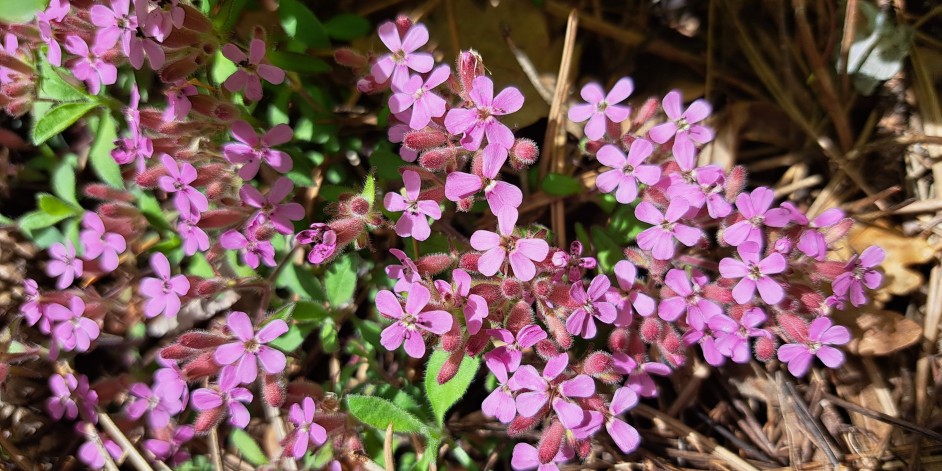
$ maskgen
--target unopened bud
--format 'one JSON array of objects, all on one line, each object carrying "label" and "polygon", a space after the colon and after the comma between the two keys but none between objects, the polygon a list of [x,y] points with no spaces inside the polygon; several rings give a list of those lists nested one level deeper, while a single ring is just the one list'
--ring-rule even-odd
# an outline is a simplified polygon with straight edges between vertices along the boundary
[{"label": "unopened bud", "polygon": [[206,63],[200,51],[194,51],[177,59],[166,63],[159,73],[161,80],[165,83],[175,83],[186,79],[192,75],[201,67]]},{"label": "unopened bud", "polygon": [[776,351],[776,346],[774,340],[766,337],[758,337],[755,342],[754,347],[754,352],[758,361],[763,362],[769,361],[775,357]]},{"label": "unopened bud", "polygon": [[461,97],[469,101],[470,97],[469,94],[472,89],[472,85],[475,78],[484,75],[485,71],[482,56],[476,51],[471,49],[460,52],[458,57],[456,66],[458,79],[461,87]]},{"label": "unopened bud", "polygon": [[780,328],[794,341],[802,343],[808,341],[808,324],[806,320],[796,315],[790,314],[781,314],[776,317],[776,320]]},{"label": "unopened bud", "polygon": [[225,412],[225,404],[216,408],[204,410],[200,412],[194,424],[195,433],[207,433],[221,422]]},{"label": "unopened bud", "polygon": [[436,378],[439,385],[443,385],[455,377],[458,371],[464,357],[464,353],[462,349],[458,349],[450,355],[441,368]]},{"label": "unopened bud", "polygon": [[516,334],[524,327],[532,323],[533,319],[533,310],[530,303],[523,301],[517,301],[511,309],[506,324],[506,328]]},{"label": "unopened bud", "polygon": [[183,27],[188,29],[203,33],[208,33],[213,31],[213,24],[201,11],[191,6],[184,3],[180,3],[179,6],[183,8],[185,12]]},{"label": "unopened bud", "polygon": [[84,187],[84,194],[89,197],[105,201],[119,201],[130,202],[134,200],[134,197],[128,193],[122,190],[115,189],[107,185],[99,183],[93,183]]},{"label": "unopened bud", "polygon": [[421,153],[418,160],[419,164],[424,168],[430,171],[440,171],[445,170],[448,165],[454,163],[457,155],[457,149],[450,147],[440,147],[427,150]]},{"label": "unopened bud", "polygon": [[523,170],[534,164],[539,157],[539,149],[537,145],[533,140],[525,138],[518,138],[509,152],[510,158],[510,163],[513,168],[517,170]]},{"label": "unopened bud", "polygon": [[467,253],[460,256],[458,267],[466,271],[477,271],[478,261],[481,255],[476,253]]},{"label": "unopened bud", "polygon": [[544,429],[537,448],[539,461],[543,464],[551,463],[560,449],[565,432],[565,429],[559,420],[554,420],[550,426]]},{"label": "unopened bud", "polygon": [[212,164],[204,165],[198,168],[198,176],[191,184],[191,186],[198,187],[204,186],[225,176],[228,176],[231,172],[232,164],[214,163]]},{"label": "unopened bud", "polygon": [[507,434],[511,437],[515,437],[525,433],[533,429],[536,425],[542,421],[542,417],[540,417],[538,413],[531,417],[524,417],[520,415],[516,416],[507,427]]},{"label": "unopened bud", "polygon": [[185,365],[183,369],[184,376],[189,381],[213,375],[219,372],[220,366],[214,361],[214,351],[206,351]]},{"label": "unopened bud", "polygon": [[507,278],[502,281],[500,286],[502,295],[508,299],[515,299],[519,298],[522,293],[522,287],[520,282],[515,279]]},{"label": "unopened bud", "polygon": [[177,343],[186,347],[197,349],[204,349],[217,347],[228,342],[226,337],[205,331],[191,331],[180,335],[177,341]]},{"label": "unopened bud", "polygon": [[646,343],[655,343],[661,337],[662,324],[659,318],[652,316],[644,318],[639,329],[639,333],[642,340]]},{"label": "unopened bud", "polygon": [[273,407],[279,407],[284,403],[286,395],[286,390],[283,375],[270,375],[266,374],[264,377],[263,395],[266,403]]},{"label": "unopened bud", "polygon": [[452,322],[452,327],[441,336],[441,347],[447,352],[454,352],[462,347],[462,333],[458,322]]},{"label": "unopened bud", "polygon": [[218,280],[205,280],[196,284],[195,295],[200,298],[208,297],[219,293],[225,288],[224,284]]},{"label": "unopened bud", "polygon": [[172,344],[160,350],[160,355],[161,357],[168,360],[182,360],[190,357],[198,353],[198,350],[190,348],[177,344]]},{"label": "unopened bud", "polygon": [[358,51],[348,48],[339,48],[334,51],[334,59],[338,64],[352,69],[356,71],[362,70],[368,66],[368,58]]},{"label": "unopened bud", "polygon": [[490,342],[490,336],[486,333],[488,325],[486,318],[485,323],[482,328],[478,333],[471,336],[468,341],[465,350],[466,355],[470,357],[475,357],[481,353],[487,346]]},{"label": "unopened bud", "polygon": [[498,285],[489,283],[481,283],[471,287],[469,294],[473,294],[478,295],[485,299],[488,305],[492,306],[497,304],[501,299],[501,293]]},{"label": "unopened bud", "polygon": [[725,183],[725,196],[728,201],[734,201],[745,185],[746,179],[746,169],[742,166],[736,166],[730,171]]},{"label": "unopened bud", "polygon": [[148,168],[136,176],[135,180],[138,186],[149,189],[156,188],[158,184],[158,179],[162,176],[167,175],[167,170],[161,164]]},{"label": "unopened bud", "polygon": [[423,256],[416,263],[419,273],[423,276],[430,276],[438,274],[450,267],[454,261],[451,255],[442,253],[436,253]]},{"label": "unopened bud", "polygon": [[611,356],[607,353],[598,351],[590,354],[585,360],[583,364],[583,372],[589,375],[595,376],[606,372],[611,368],[612,362]]},{"label": "unopened bud", "polygon": [[423,151],[444,145],[447,139],[446,134],[442,131],[428,126],[427,128],[406,133],[403,139],[403,144],[412,149],[418,151]]},{"label": "unopened bud", "polygon": [[222,208],[208,211],[202,214],[201,218],[197,224],[199,228],[208,229],[219,229],[233,226],[244,220],[246,216],[244,212],[230,208]]},{"label": "unopened bud", "polygon": [[628,348],[630,335],[627,329],[616,329],[611,332],[608,341],[609,349],[613,352],[627,352]]},{"label": "unopened bud", "polygon": [[405,37],[408,32],[413,25],[413,21],[408,17],[404,15],[398,15],[394,23],[398,31],[400,37]]},{"label": "unopened bud", "polygon": [[657,99],[653,98],[649,98],[645,102],[638,110],[633,122],[632,128],[636,129],[641,127],[655,116],[659,107],[659,103]]}]

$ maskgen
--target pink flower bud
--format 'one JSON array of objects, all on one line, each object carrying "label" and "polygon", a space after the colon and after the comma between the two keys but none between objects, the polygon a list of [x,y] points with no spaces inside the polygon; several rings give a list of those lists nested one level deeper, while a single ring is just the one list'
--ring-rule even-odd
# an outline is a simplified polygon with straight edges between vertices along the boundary
[{"label": "pink flower bud", "polygon": [[532,323],[533,321],[533,310],[530,303],[523,301],[517,301],[511,309],[506,324],[506,328],[516,335],[522,328]]},{"label": "pink flower bud", "polygon": [[413,25],[413,21],[408,17],[404,15],[399,15],[395,20],[395,24],[397,28],[400,37],[404,37]]},{"label": "pink flower bud", "polygon": [[183,367],[183,372],[187,380],[193,380],[213,375],[218,373],[220,367],[214,360],[214,350],[209,350],[204,352],[188,363]]},{"label": "pink flower bud", "polygon": [[160,356],[165,359],[170,360],[183,360],[197,354],[200,351],[177,344],[172,344],[160,350]]},{"label": "pink flower bud", "polygon": [[516,416],[507,427],[507,434],[511,437],[515,437],[525,433],[531,430],[542,421],[542,417],[538,416],[541,414],[536,414],[532,417],[524,417],[520,415]]},{"label": "pink flower bud", "polygon": [[733,300],[731,290],[714,284],[710,284],[703,287],[703,296],[708,299],[721,303],[733,303]]},{"label": "pink flower bud", "polygon": [[222,208],[208,211],[204,213],[198,223],[198,227],[205,229],[217,229],[230,227],[234,226],[244,220],[246,216],[245,212],[230,208]]},{"label": "pink flower bud", "polygon": [[204,410],[200,412],[194,424],[194,428],[197,433],[207,433],[219,424],[224,416],[225,412],[225,405],[222,405],[216,408]]},{"label": "pink flower bud", "polygon": [[456,148],[452,147],[440,147],[427,150],[421,153],[418,160],[419,164],[424,168],[430,171],[444,171],[448,167],[453,167],[458,152]]},{"label": "pink flower bud", "polygon": [[572,346],[573,340],[570,334],[567,330],[564,323],[559,318],[554,315],[546,316],[545,321],[549,334],[552,335],[561,348],[567,350]]},{"label": "pink flower bud", "polygon": [[607,372],[611,368],[612,360],[611,356],[607,352],[597,351],[598,352],[593,352],[584,360],[583,367],[583,372],[593,376]]},{"label": "pink flower bud", "polygon": [[119,201],[130,202],[134,201],[134,197],[125,191],[115,189],[105,184],[97,183],[86,185],[83,191],[86,196],[105,201]]},{"label": "pink flower bud", "polygon": [[630,335],[628,329],[614,329],[609,337],[608,342],[609,349],[613,352],[627,352],[630,339]]},{"label": "pink flower bud", "polygon": [[559,451],[562,444],[563,437],[565,433],[565,428],[558,420],[554,420],[550,426],[544,429],[538,445],[538,457],[541,463],[545,464],[550,463]]},{"label": "pink flower bud", "polygon": [[355,71],[359,71],[364,69],[368,64],[368,58],[358,51],[348,48],[339,48],[334,51],[334,59],[338,64],[352,69]]},{"label": "pink flower bud", "polygon": [[758,337],[755,342],[754,351],[757,360],[761,362],[767,362],[773,359],[776,353],[776,347],[774,339],[763,337]]},{"label": "pink flower bud", "polygon": [[403,139],[403,144],[412,149],[418,151],[423,151],[444,145],[447,140],[447,136],[443,131],[429,127],[427,128],[406,133]]},{"label": "pink flower bud", "polygon": [[447,352],[454,352],[462,347],[462,333],[458,322],[452,322],[452,326],[451,329],[441,336],[441,347]]},{"label": "pink flower bud", "polygon": [[199,33],[199,32],[183,28],[174,28],[161,44],[167,49],[184,49],[188,51],[194,44],[198,44],[204,39],[205,35]]},{"label": "pink flower bud", "polygon": [[[204,65],[206,61],[201,51],[194,51],[189,54],[167,62],[159,73],[162,81],[166,83],[175,83],[186,79],[192,75]],[[196,96],[190,97],[192,102]]]},{"label": "pink flower bud", "polygon": [[365,215],[369,212],[370,208],[370,203],[365,199],[359,196],[355,196],[351,198],[350,205],[350,209],[353,214],[361,216]]},{"label": "pink flower bud", "polygon": [[497,285],[489,283],[481,283],[471,287],[469,294],[474,294],[482,296],[488,304],[492,306],[497,304],[501,299],[501,295],[499,287]]},{"label": "pink flower bud", "polygon": [[656,98],[648,98],[645,102],[637,111],[637,113],[632,123],[632,129],[640,128],[654,117],[658,110],[659,102]]},{"label": "pink flower bud", "polygon": [[780,328],[794,341],[800,343],[807,341],[808,329],[808,324],[806,320],[798,316],[791,314],[781,314],[777,316],[776,320]]},{"label": "pink flower bud", "polygon": [[330,221],[328,225],[336,234],[336,245],[338,249],[354,241],[365,229],[365,225],[361,219],[354,217],[348,217]]},{"label": "pink flower bud", "polygon": [[185,10],[185,14],[183,24],[184,28],[203,33],[208,33],[213,32],[213,24],[201,11],[185,3],[181,3],[178,5]]},{"label": "pink flower bud", "polygon": [[230,193],[231,185],[230,181],[227,179],[223,179],[211,182],[205,189],[205,195],[210,200],[217,200]]},{"label": "pink flower bud", "polygon": [[745,184],[747,170],[742,166],[735,166],[729,173],[726,179],[725,190],[725,196],[728,201],[735,201],[736,197],[742,190]]},{"label": "pink flower bud", "polygon": [[226,343],[229,341],[227,337],[205,331],[198,331],[192,331],[181,334],[177,340],[177,343],[189,348],[202,349],[214,348]]},{"label": "pink flower bud", "polygon": [[443,385],[452,379],[457,373],[464,357],[464,353],[462,349],[458,349],[451,354],[442,366],[436,378],[439,385]]},{"label": "pink flower bud", "polygon": [[[302,404],[304,397],[312,397],[317,403],[324,397],[324,393],[323,389],[320,385],[303,380],[296,380],[286,385],[286,402],[290,404],[295,403]],[[316,409],[321,410],[320,403]]]},{"label": "pink flower bud", "polygon": [[476,253],[469,253],[461,255],[459,262],[458,267],[466,271],[477,271],[478,260],[482,254]]},{"label": "pink flower bud", "polygon": [[471,49],[469,50],[460,52],[458,57],[456,66],[458,79],[461,87],[461,97],[470,102],[470,93],[474,79],[485,74],[485,69],[481,55],[475,50]]},{"label": "pink flower bud", "polygon": [[167,175],[167,170],[162,165],[158,165],[146,169],[135,177],[135,180],[139,187],[152,189],[157,187],[157,182],[160,177]]},{"label": "pink flower bud", "polygon": [[514,279],[507,278],[502,281],[500,287],[501,293],[504,297],[511,300],[519,298],[522,293],[522,287],[520,282]]},{"label": "pink flower bud", "polygon": [[198,168],[197,178],[191,183],[192,186],[197,187],[204,186],[214,181],[218,181],[221,178],[231,176],[232,168],[231,164],[213,163],[212,164],[204,165]]},{"label": "pink flower bud", "polygon": [[472,208],[474,201],[474,196],[464,198],[457,200],[457,207],[458,211],[464,212],[468,212]]},{"label": "pink flower bud", "polygon": [[286,395],[286,389],[283,375],[270,375],[266,374],[264,377],[264,382],[263,395],[266,402],[273,407],[279,407],[284,403]]},{"label": "pink flower bud", "polygon": [[539,157],[539,148],[535,142],[526,138],[519,138],[510,150],[510,163],[513,168],[517,170],[522,170],[527,168],[535,163]]},{"label": "pink flower bud", "polygon": [[276,233],[276,232],[273,226],[266,224],[264,225],[256,226],[253,235],[256,240],[262,241],[266,241],[271,239]]},{"label": "pink flower bud", "polygon": [[[205,297],[217,294],[225,288],[224,284],[217,280],[205,280],[195,284],[196,297]],[[191,286],[194,286],[194,285],[191,281]]]},{"label": "pink flower bud", "polygon": [[439,274],[451,266],[454,261],[451,255],[442,253],[425,255],[416,262],[416,265],[421,275],[428,276]]},{"label": "pink flower bud", "polygon": [[489,323],[486,318],[481,330],[478,333],[471,336],[468,340],[465,351],[466,355],[470,357],[474,357],[478,355],[487,347],[490,342],[490,337],[487,333],[487,330]]},{"label": "pink flower bud", "polygon": [[639,329],[639,333],[642,340],[646,343],[655,343],[660,337],[662,329],[662,324],[660,319],[652,316],[652,317],[645,317]]}]

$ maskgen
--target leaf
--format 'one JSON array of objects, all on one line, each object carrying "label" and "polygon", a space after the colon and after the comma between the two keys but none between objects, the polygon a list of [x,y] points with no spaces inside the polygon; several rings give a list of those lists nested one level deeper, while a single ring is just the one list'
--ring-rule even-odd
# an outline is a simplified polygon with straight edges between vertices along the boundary
[{"label": "leaf", "polygon": [[325,353],[332,353],[338,350],[338,333],[337,326],[333,319],[328,318],[321,324],[320,337],[321,347]]},{"label": "leaf", "polygon": [[295,303],[293,318],[300,323],[309,322],[320,322],[326,319],[330,318],[330,314],[322,302],[307,301],[303,300]]},{"label": "leaf", "polygon": [[381,398],[359,395],[349,395],[346,399],[348,409],[353,416],[366,425],[384,431],[392,422],[394,432],[405,433],[417,433],[425,431],[426,427],[413,415],[389,401]]},{"label": "leaf", "polygon": [[296,310],[297,304],[293,302],[289,302],[277,310],[264,321],[263,325],[275,320],[282,320],[288,322],[292,318],[293,314]]},{"label": "leaf", "polygon": [[599,267],[602,272],[610,272],[616,263],[623,258],[622,249],[604,229],[598,226],[592,226],[591,231],[593,244],[596,250]]},{"label": "leaf", "polygon": [[479,357],[471,357],[465,356],[462,361],[457,374],[450,380],[444,384],[439,384],[437,378],[440,371],[450,354],[442,350],[435,350],[428,361],[425,379],[426,396],[433,410],[437,423],[442,426],[446,412],[463,397],[478,371],[480,361]]},{"label": "leaf", "polygon": [[230,440],[233,446],[241,455],[247,461],[253,465],[257,466],[261,466],[268,463],[268,458],[254,438],[242,429],[237,428],[233,428],[230,436]]},{"label": "leaf", "polygon": [[326,62],[318,58],[308,55],[299,53],[284,51],[271,51],[267,56],[272,64],[286,70],[301,73],[314,74],[327,72],[331,70],[331,66]]},{"label": "leaf", "polygon": [[281,0],[279,8],[279,12],[282,27],[288,36],[296,39],[302,42],[311,48],[318,49],[326,49],[330,47],[330,43],[327,34],[323,25],[309,8],[297,0]]},{"label": "leaf", "polygon": [[110,113],[104,112],[98,122],[95,141],[89,152],[89,161],[92,168],[95,173],[103,182],[116,189],[124,189],[124,182],[119,165],[115,161],[111,154],[117,134],[116,122]]},{"label": "leaf", "polygon": [[398,170],[400,166],[406,164],[399,155],[387,149],[378,148],[369,155],[369,160],[372,168],[376,170],[376,175],[385,180],[395,180],[402,177]]},{"label": "leaf", "polygon": [[241,12],[247,4],[249,0],[231,0],[227,1],[220,1],[221,8],[212,18],[217,31],[232,31],[241,16]]},{"label": "leaf", "polygon": [[268,344],[287,353],[297,350],[303,343],[307,336],[317,327],[313,324],[291,324],[288,331]]},{"label": "leaf", "polygon": [[37,197],[39,208],[44,212],[52,216],[60,216],[67,217],[83,214],[83,209],[76,205],[74,206],[48,193],[40,193]]},{"label": "leaf", "polygon": [[62,132],[91,110],[99,105],[93,102],[80,102],[78,103],[68,103],[62,104],[53,108],[46,114],[39,116],[32,131],[32,139],[34,144],[38,145],[44,142],[50,138]]},{"label": "leaf", "polygon": [[872,306],[863,306],[859,308],[850,309],[843,311],[836,311],[833,315],[835,322],[847,326],[851,332],[851,341],[845,346],[847,350],[856,355],[867,356],[883,356],[892,354],[916,344],[922,338],[923,330],[919,324],[897,312],[876,309]]},{"label": "leaf", "polygon": [[0,22],[11,24],[26,23],[32,20],[39,11],[43,10],[46,6],[45,0],[4,0],[0,6]]},{"label": "leaf", "polygon": [[76,196],[76,180],[74,163],[76,159],[74,155],[69,155],[56,167],[51,176],[52,190],[57,196],[66,202],[76,206],[80,206]]},{"label": "leaf", "polygon": [[38,94],[40,98],[63,102],[81,102],[95,99],[82,90],[69,83],[63,78],[58,69],[53,66],[44,58],[39,61],[40,84]]},{"label": "leaf", "polygon": [[548,173],[541,184],[541,188],[548,194],[559,196],[568,196],[578,194],[584,190],[579,180],[573,177],[565,175],[553,173]]},{"label": "leaf", "polygon": [[369,202],[371,210],[373,204],[375,200],[376,189],[375,188],[375,177],[373,172],[371,171],[367,177],[365,181],[361,196]]},{"label": "leaf", "polygon": [[42,211],[33,211],[24,215],[19,219],[18,224],[21,230],[28,232],[49,227],[69,217],[68,215],[62,215],[54,216]]},{"label": "leaf", "polygon": [[347,303],[352,297],[355,291],[357,279],[356,265],[354,262],[355,255],[347,254],[338,259],[329,267],[325,276],[325,284],[327,299],[332,307],[338,307]]},{"label": "leaf", "polygon": [[353,39],[368,35],[371,29],[371,24],[367,19],[357,15],[351,14],[340,14],[333,17],[324,24],[325,31],[332,38],[344,41],[349,41]]},{"label": "leaf", "polygon": [[425,452],[423,454],[421,459],[417,464],[417,468],[420,470],[426,470],[430,469],[432,463],[437,461],[439,449],[441,445],[441,439],[436,437],[434,438],[430,438],[426,446]]},{"label": "leaf", "polygon": [[[848,51],[847,71],[854,76],[854,87],[865,95],[871,95],[879,84],[895,75],[900,71],[909,52],[914,33],[912,27],[896,20],[882,11],[875,5],[862,1],[858,7],[860,11],[860,19],[856,22],[859,29],[856,33],[856,37]],[[842,61],[838,61],[837,66],[839,71]]]}]

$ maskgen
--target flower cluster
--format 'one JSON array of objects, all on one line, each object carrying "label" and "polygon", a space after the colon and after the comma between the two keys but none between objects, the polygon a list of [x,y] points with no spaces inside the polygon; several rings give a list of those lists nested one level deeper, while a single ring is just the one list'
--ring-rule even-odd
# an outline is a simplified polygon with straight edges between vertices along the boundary
[{"label": "flower cluster", "polygon": [[[839,367],[844,357],[836,347],[849,342],[849,330],[830,321],[831,309],[866,303],[866,290],[880,286],[883,251],[874,246],[845,263],[832,254],[852,223],[838,210],[829,210],[811,220],[791,203],[776,204],[773,190],[762,186],[745,192],[744,169],[697,164],[699,148],[713,140],[713,131],[704,123],[712,111],[708,103],[698,99],[684,109],[681,95],[676,90],[634,112],[624,103],[634,90],[632,80],[623,77],[608,91],[595,82],[581,88],[583,102],[570,106],[569,119],[585,123],[586,157],[600,163],[595,188],[634,208],[634,215],[643,225],[634,247],[625,247],[625,258],[605,273],[593,257],[582,257],[582,244],[575,242],[569,250],[551,246],[545,228],[521,223],[522,190],[500,175],[507,165],[519,171],[534,163],[539,152],[531,141],[516,137],[507,123],[525,100],[514,86],[495,93],[493,80],[485,75],[482,58],[473,51],[460,52],[454,72],[420,50],[429,37],[426,27],[401,18],[379,27],[380,38],[390,51],[377,57],[357,86],[365,93],[390,93],[390,140],[401,143],[403,191],[385,195],[386,210],[403,213],[393,229],[400,237],[426,240],[445,211],[468,211],[482,195],[497,227],[474,231],[467,245],[447,254],[429,254],[413,260],[397,248],[391,251],[401,264],[386,268],[396,287],[376,294],[376,310],[391,322],[382,333],[382,345],[391,351],[403,347],[408,356],[422,358],[430,345],[451,353],[437,381],[446,383],[457,370],[463,356],[481,356],[498,385],[482,403],[482,412],[507,424],[511,436],[542,427],[538,447],[521,442],[513,450],[514,469],[548,468],[585,454],[602,429],[625,454],[636,448],[641,437],[622,417],[642,398],[657,395],[652,375],[667,375],[699,350],[709,365],[781,360],[796,377],[806,374],[816,356],[828,367]],[[338,238],[325,227],[318,236],[333,243]],[[441,206],[442,197],[456,204]]]}]

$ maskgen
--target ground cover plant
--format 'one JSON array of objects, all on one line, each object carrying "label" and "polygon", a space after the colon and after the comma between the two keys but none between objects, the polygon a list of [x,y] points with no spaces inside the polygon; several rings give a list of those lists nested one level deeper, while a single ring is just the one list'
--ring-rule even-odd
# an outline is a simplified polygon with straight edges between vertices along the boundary
[{"label": "ground cover plant", "polygon": [[[921,66],[913,30],[934,25],[937,9],[897,20],[867,2],[848,2],[846,10],[812,9],[798,1],[762,13],[790,15],[778,33],[794,40],[788,73],[811,76],[811,86],[776,74],[740,19],[748,8],[733,1],[708,8],[637,5],[676,35],[717,41],[697,20],[725,14],[752,70],[734,76],[662,39],[643,42],[598,15],[609,10],[575,3],[368,2],[318,6],[299,1],[31,0],[3,12],[0,88],[10,180],[4,180],[2,261],[23,273],[8,290],[0,340],[1,459],[18,468],[88,467],[94,469],[599,469],[617,466],[746,469],[848,464],[862,468],[899,460],[912,465],[935,458],[935,389],[940,270],[919,272],[935,255],[936,219],[901,220],[942,209],[930,196],[939,164],[932,110],[920,113],[919,132],[886,124],[902,112],[871,104],[870,118],[857,120],[855,102],[875,93],[887,103],[907,79],[930,103],[936,88]],[[755,101],[701,97],[703,90],[672,79],[685,73],[599,64],[579,35],[596,34],[651,53],[644,61],[686,61]],[[845,35],[821,55],[814,37],[841,19]],[[867,173],[865,161],[892,151],[910,153],[883,172]],[[908,200],[892,175],[907,170]],[[902,71],[911,60],[916,79]],[[611,18],[632,18],[630,8]]]}]

